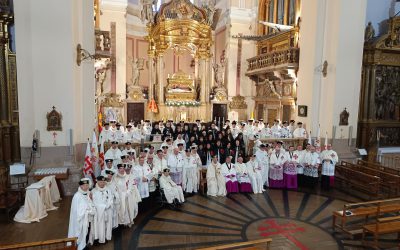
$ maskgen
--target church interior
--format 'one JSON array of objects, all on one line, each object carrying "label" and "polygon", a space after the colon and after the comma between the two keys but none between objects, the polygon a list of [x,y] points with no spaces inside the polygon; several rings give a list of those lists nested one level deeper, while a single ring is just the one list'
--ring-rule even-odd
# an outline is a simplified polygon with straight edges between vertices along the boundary
[{"label": "church interior", "polygon": [[0,249],[344,249],[400,249],[400,0],[61,0],[0,0]]}]

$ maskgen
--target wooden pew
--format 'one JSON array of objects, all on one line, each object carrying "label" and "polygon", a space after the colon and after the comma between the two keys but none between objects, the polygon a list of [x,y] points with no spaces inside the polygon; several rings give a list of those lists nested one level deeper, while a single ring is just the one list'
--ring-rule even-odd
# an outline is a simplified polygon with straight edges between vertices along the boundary
[{"label": "wooden pew", "polygon": [[[376,249],[380,249],[378,244],[379,236],[386,234],[393,234],[397,233],[398,242],[400,242],[400,216],[398,215],[388,217],[384,217],[386,213],[382,208],[380,203],[377,207],[375,223],[367,224],[363,226],[362,242],[364,246],[370,247],[370,244],[366,244],[365,239],[366,234],[373,234],[373,243],[372,247]],[[400,210],[397,210],[397,215]],[[399,246],[400,248],[400,243]]]},{"label": "wooden pew", "polygon": [[379,182],[380,184],[380,178],[376,176],[369,175],[342,165],[335,166],[335,178],[341,181],[345,188],[348,190],[352,188],[356,189],[361,192],[368,195],[369,198],[374,197],[378,197],[379,195],[380,187]]},{"label": "wooden pew", "polygon": [[[247,250],[254,249],[265,249],[269,250],[270,249],[270,245],[272,241],[272,239],[268,238],[266,239],[262,239],[249,241],[236,243],[218,246],[211,247],[198,249],[199,250],[214,250],[233,249],[249,249]],[[257,247],[254,246],[257,245],[262,245],[266,246],[261,248],[261,246]]]},{"label": "wooden pew", "polygon": [[343,161],[342,160],[342,165],[349,167],[353,169],[364,173],[367,174],[380,177],[380,186],[381,186],[380,190],[383,191],[388,194],[389,197],[394,196],[392,197],[397,197],[400,193],[400,176],[388,173],[377,169],[371,168],[367,166],[357,165]]},{"label": "wooden pew", "polygon": [[40,241],[38,242],[24,243],[9,245],[4,245],[0,246],[0,250],[11,250],[15,249],[21,250],[26,249],[33,250],[37,249],[44,250],[51,250],[49,249],[56,250],[76,250],[77,248],[77,239],[76,237],[74,238],[67,238],[54,240]]},{"label": "wooden pew", "polygon": [[372,168],[388,173],[400,176],[400,166],[397,168],[386,167],[379,164],[365,161],[361,160],[359,160],[358,159],[357,164],[360,165]]},{"label": "wooden pew", "polygon": [[[333,230],[338,230],[343,232],[351,236],[363,233],[363,226],[368,223],[368,221],[372,216],[376,215],[379,205],[380,212],[383,214],[392,213],[396,213],[400,211],[400,197],[395,199],[391,199],[372,201],[356,203],[345,204],[342,210],[334,211],[332,215],[332,226]],[[353,222],[357,222],[356,219],[361,220],[357,223]],[[349,223],[354,223],[350,225]]]}]

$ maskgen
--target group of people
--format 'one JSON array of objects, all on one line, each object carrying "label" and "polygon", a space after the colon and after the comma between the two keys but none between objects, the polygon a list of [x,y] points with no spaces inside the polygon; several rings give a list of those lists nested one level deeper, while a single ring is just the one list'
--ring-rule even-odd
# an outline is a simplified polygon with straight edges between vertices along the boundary
[{"label": "group of people", "polygon": [[[105,124],[109,132],[101,134],[102,143],[108,142],[111,146],[105,153],[105,166],[93,189],[89,190],[90,179],[82,179],[78,191],[73,198],[70,219],[69,237],[78,237],[78,244],[83,247],[95,240],[101,243],[111,239],[111,230],[121,225],[131,226],[139,211],[139,204],[162,194],[168,203],[182,204],[185,200],[184,193],[190,195],[198,192],[202,173],[206,172],[207,196],[225,196],[231,193],[261,193],[268,188],[282,188],[295,189],[299,186],[315,187],[319,178],[319,171],[322,165],[322,187],[328,189],[332,185],[335,165],[339,158],[329,143],[321,153],[312,145],[307,144],[305,150],[301,144],[296,147],[290,145],[285,149],[283,142],[278,140],[270,145],[256,142],[262,137],[269,133],[264,132],[274,129],[259,121],[251,121],[237,128],[235,120],[230,124],[228,120],[224,126],[218,127],[214,122],[206,126],[202,124],[173,124],[169,120],[161,130],[158,123],[151,125],[145,123],[143,127],[149,127],[150,135],[158,134],[162,135],[163,141],[158,149],[151,145],[138,152],[132,147],[133,139],[129,137],[130,124],[122,136],[117,133],[121,128],[114,131]],[[300,122],[296,128],[289,131],[289,136],[296,135],[304,139],[307,135]],[[274,124],[281,128],[275,132],[286,136],[286,125]],[[254,140],[254,150],[248,150],[248,140]]]}]

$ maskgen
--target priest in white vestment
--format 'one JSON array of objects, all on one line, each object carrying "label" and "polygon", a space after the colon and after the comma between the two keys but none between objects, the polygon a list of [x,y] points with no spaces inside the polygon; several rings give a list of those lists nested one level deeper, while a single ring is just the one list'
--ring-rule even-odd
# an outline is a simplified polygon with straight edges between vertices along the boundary
[{"label": "priest in white vestment", "polygon": [[112,235],[113,211],[112,212],[113,204],[113,195],[111,191],[106,187],[106,177],[101,175],[97,177],[97,182],[95,187],[92,191],[93,202],[96,209],[97,215],[97,238],[100,243],[105,243],[105,240],[111,240]]},{"label": "priest in white vestment", "polygon": [[116,170],[117,168],[117,164],[120,163],[122,154],[121,150],[118,147],[118,142],[116,141],[112,141],[112,145],[110,149],[109,148],[105,154],[105,158],[114,160],[113,161],[113,166]]},{"label": "priest in white vestment", "polygon": [[237,178],[237,174],[235,166],[231,162],[232,157],[231,156],[227,156],[226,159],[225,163],[221,165],[221,172],[224,177],[225,177],[226,189],[228,194],[231,193],[238,193],[239,191],[238,181]]},{"label": "priest in white vestment", "polygon": [[294,151],[293,158],[292,160],[296,163],[297,173],[297,180],[298,186],[303,186],[304,184],[304,158],[305,150],[303,150],[303,146],[302,145],[298,145],[297,148],[298,149]]},{"label": "priest in white vestment", "polygon": [[333,150],[332,149],[332,145],[328,144],[326,150],[322,151],[321,156],[322,162],[321,183],[323,189],[329,190],[334,184],[335,166],[339,159],[337,153]]},{"label": "priest in white vestment", "polygon": [[139,164],[135,165],[133,169],[133,173],[136,179],[141,198],[143,199],[149,197],[149,183],[153,176],[152,170],[150,168],[146,163],[145,165],[145,159],[143,156],[139,156]]},{"label": "priest in white vestment", "polygon": [[269,187],[274,188],[283,188],[284,186],[283,170],[283,166],[286,161],[286,158],[284,154],[278,145],[275,146],[275,151],[271,154],[270,159],[269,181]]},{"label": "priest in white vestment", "polygon": [[[86,241],[87,237],[90,232],[88,227],[95,227],[94,222],[96,211],[91,198],[91,194],[89,190],[90,182],[91,181],[87,178],[80,179],[78,191],[74,194],[71,205],[70,214],[68,234],[68,238],[77,237],[78,250],[82,250],[86,247],[88,243]],[[91,228],[91,232],[94,228]]]},{"label": "priest in white vestment", "polygon": [[187,149],[185,157],[185,161],[183,165],[183,179],[182,186],[183,190],[187,193],[197,193],[199,186],[199,176],[198,174],[200,169],[202,165],[201,160],[194,148],[193,146],[191,149]]},{"label": "priest in white vestment", "polygon": [[173,181],[169,175],[170,171],[167,167],[166,169],[163,170],[163,174],[162,175],[159,179],[160,188],[163,190],[165,197],[168,203],[172,204],[175,200],[177,204],[182,203],[185,201],[182,188],[174,182]]},{"label": "priest in white vestment", "polygon": [[179,149],[178,148],[174,148],[173,153],[169,155],[167,161],[168,167],[170,170],[170,175],[173,181],[178,185],[182,185],[182,174],[184,161],[183,156],[179,153]]},{"label": "priest in white vestment", "polygon": [[128,184],[130,187],[132,191],[129,193],[128,198],[128,203],[133,205],[134,206],[129,209],[129,219],[132,225],[139,211],[138,203],[142,201],[140,193],[138,189],[138,186],[135,174],[132,170],[133,165],[129,164],[125,164],[125,170],[126,174],[128,177]]},{"label": "priest in white vestment", "polygon": [[118,225],[124,225],[131,226],[133,223],[133,218],[136,213],[137,215],[137,203],[129,196],[134,196],[133,182],[129,175],[126,174],[125,169],[125,164],[117,164],[118,170],[117,174],[113,176],[113,181],[115,184],[120,200],[118,215]]},{"label": "priest in white vestment", "polygon": [[156,151],[156,154],[153,160],[154,168],[155,170],[153,171],[157,171],[159,177],[164,169],[168,167],[167,162],[167,160],[161,149],[160,149]]},{"label": "priest in white vestment", "polygon": [[285,185],[287,189],[296,189],[298,188],[297,177],[297,164],[296,157],[294,153],[294,146],[289,146],[289,150],[285,153],[286,162],[284,164],[284,173]]},{"label": "priest in white vestment", "polygon": [[302,122],[298,122],[297,125],[298,127],[294,130],[293,135],[294,138],[307,138],[307,134],[306,130],[301,126],[303,126]]},{"label": "priest in white vestment", "polygon": [[268,186],[269,186],[269,178],[268,180],[269,174],[269,156],[267,151],[267,147],[263,144],[261,144],[260,147],[260,149],[255,153],[256,157],[257,162],[258,160],[259,167],[261,167],[261,169],[263,185]]},{"label": "priest in white vestment", "polygon": [[305,186],[311,187],[314,188],[318,182],[318,170],[320,163],[320,159],[319,154],[315,152],[315,147],[311,146],[309,151],[306,152],[304,156],[304,176]]},{"label": "priest in white vestment", "polygon": [[115,173],[115,171],[106,169],[104,169],[101,174],[107,177],[107,187],[110,191],[112,196],[113,201],[112,206],[112,227],[113,229],[118,227],[118,214],[120,202],[120,198],[119,197],[117,188],[115,184],[112,180]]},{"label": "priest in white vestment", "polygon": [[99,136],[99,141],[100,145],[111,141],[113,137],[113,133],[115,133],[110,129],[109,122],[105,122],[104,125],[104,126]]},{"label": "priest in white vestment", "polygon": [[243,156],[240,154],[239,153],[235,166],[239,183],[239,189],[241,193],[249,193],[253,192],[248,170],[246,165],[243,161]]},{"label": "priest in white vestment", "polygon": [[211,163],[208,167],[206,176],[207,180],[207,195],[212,196],[225,196],[226,194],[226,190],[225,177],[222,175],[221,170],[221,165],[218,161],[218,159],[217,155],[213,155]]},{"label": "priest in white vestment", "polygon": [[251,155],[250,159],[246,164],[246,165],[249,175],[250,180],[252,185],[252,189],[255,194],[260,193],[261,193],[265,190],[263,186],[262,169],[259,163],[256,159],[256,155],[254,154],[252,155]]}]

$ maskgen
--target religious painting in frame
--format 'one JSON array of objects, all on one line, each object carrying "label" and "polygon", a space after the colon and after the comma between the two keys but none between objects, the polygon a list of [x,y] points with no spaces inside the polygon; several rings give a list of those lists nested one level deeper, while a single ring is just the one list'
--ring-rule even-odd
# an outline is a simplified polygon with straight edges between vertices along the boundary
[{"label": "religious painting in frame", "polygon": [[307,106],[305,105],[299,105],[298,108],[298,116],[301,117],[307,117]]},{"label": "religious painting in frame", "polygon": [[123,113],[124,115],[124,111],[123,107],[103,107],[104,121],[109,122],[113,120],[118,122],[119,123],[123,124],[124,122],[124,118]]},{"label": "religious painting in frame", "polygon": [[62,116],[61,112],[57,112],[55,107],[53,105],[52,110],[52,111],[47,113],[46,117],[47,119],[47,131],[62,131],[62,125],[61,120],[62,122]]}]

